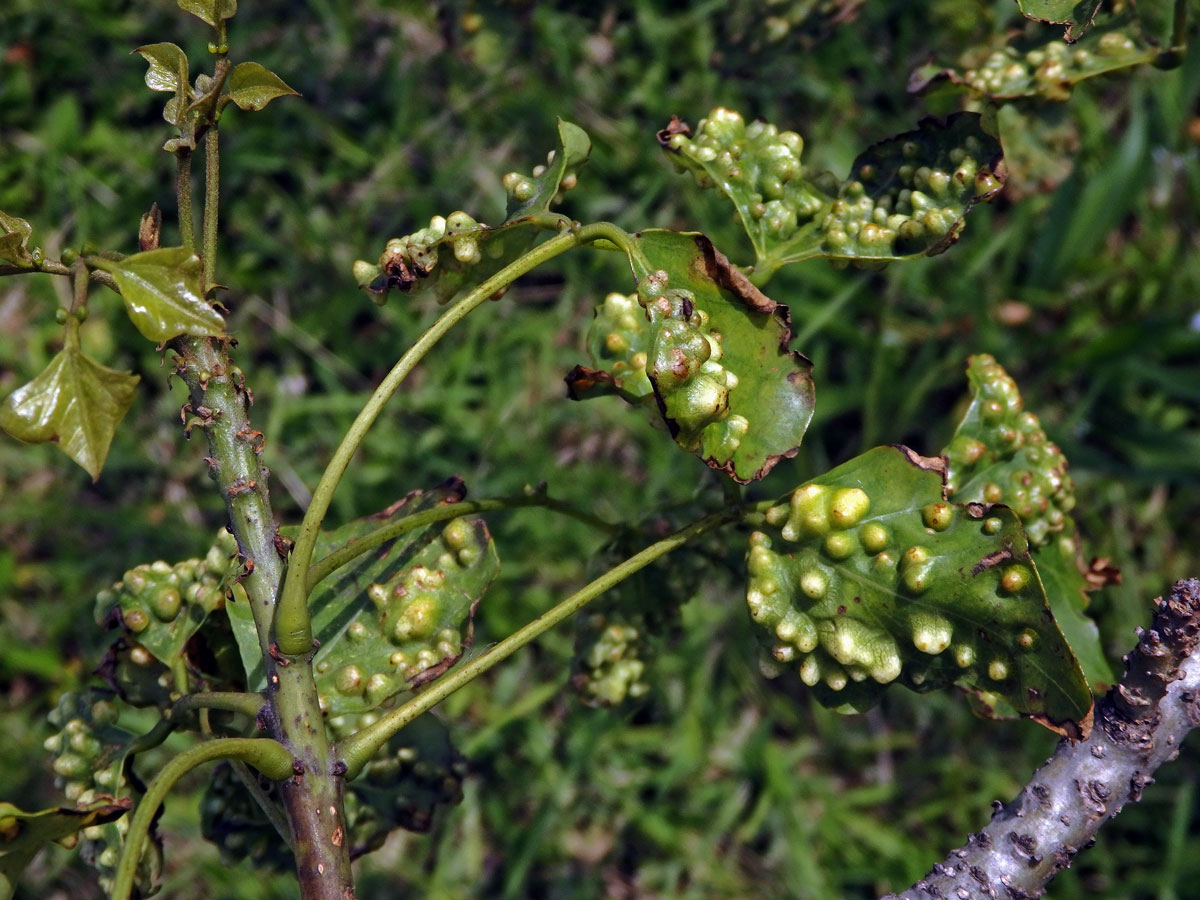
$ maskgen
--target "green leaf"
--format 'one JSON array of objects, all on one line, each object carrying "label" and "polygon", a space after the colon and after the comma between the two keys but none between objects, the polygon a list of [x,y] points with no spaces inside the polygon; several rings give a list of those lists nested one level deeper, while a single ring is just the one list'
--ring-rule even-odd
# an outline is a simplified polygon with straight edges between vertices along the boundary
[{"label": "green leaf", "polygon": [[[321,645],[314,659],[318,690],[325,710],[332,716],[373,710],[397,694],[436,677],[455,663],[472,641],[474,609],[499,570],[499,558],[483,520],[454,519],[436,532],[432,528],[418,539],[408,536],[362,557],[317,587],[310,601],[314,632]],[[338,531],[339,538],[360,531],[361,527]],[[385,522],[362,523],[377,527]]]},{"label": "green leaf", "polygon": [[32,226],[25,220],[0,211],[0,264],[9,264],[31,269],[34,264],[32,255],[25,245],[32,233]]},{"label": "green leaf", "polygon": [[1074,485],[1067,471],[1067,461],[1058,446],[1049,440],[1036,415],[1025,409],[1017,385],[991,355],[981,354],[968,359],[967,372],[972,398],[946,450],[948,496],[958,503],[1006,503],[1018,514],[1026,532],[1053,611],[1092,685],[1113,685],[1115,677],[1104,658],[1096,625],[1084,615],[1086,601],[1081,549],[1070,512],[1075,506]]},{"label": "green leaf", "polygon": [[271,71],[256,62],[246,62],[237,65],[229,76],[228,85],[228,96],[240,109],[256,111],[263,109],[271,100],[287,95],[300,96],[297,92]]},{"label": "green leaf", "polygon": [[205,291],[200,281],[201,263],[199,258],[182,247],[151,250],[131,255],[118,262],[99,258],[92,261],[95,266],[112,273],[120,290],[130,318],[141,333],[150,340],[161,344],[181,334],[218,337],[225,335],[224,320],[204,298]]},{"label": "green leaf", "polygon": [[[139,736],[118,724],[120,706],[112,701],[110,692],[89,689],[80,693],[65,692],[47,719],[58,731],[45,741],[57,783],[68,797],[78,804],[106,801],[127,810],[144,794],[144,787],[128,767],[133,758],[128,751]],[[79,848],[81,858],[98,871],[101,888],[109,892],[129,823],[128,817],[123,817],[88,830]],[[138,866],[137,883],[143,897],[150,897],[158,888],[162,868],[162,842],[155,834],[144,846]]]},{"label": "green leaf", "polygon": [[804,140],[797,134],[758,120],[747,125],[738,112],[718,107],[701,122],[694,139],[688,126],[675,118],[657,137],[677,167],[692,173],[700,187],[715,187],[732,202],[756,253],[753,278],[760,284],[782,266],[818,257],[866,264],[940,253],[957,240],[966,214],[978,202],[991,199],[1003,185],[1000,143],[983,129],[979,114],[958,113],[945,120],[924,119],[916,129],[875,144],[858,157],[844,183],[827,173],[807,174],[800,161]]},{"label": "green leaf", "polygon": [[941,459],[927,460],[902,447],[879,447],[796,489],[788,502],[767,512],[763,529],[750,537],[748,601],[752,618],[766,633],[766,668],[796,671],[822,703],[856,712],[872,705],[892,681],[922,691],[955,683],[973,691],[998,695],[1020,712],[1063,734],[1085,735],[1090,728],[1092,698],[1083,675],[1048,606],[1018,517],[1006,507],[945,502]]},{"label": "green leaf", "polygon": [[185,52],[174,43],[164,42],[140,47],[133,51],[143,56],[149,66],[144,78],[147,85],[151,90],[171,93],[175,95],[164,107],[163,117],[169,123],[183,129],[188,121],[187,108],[193,96],[189,78],[189,64]]},{"label": "green leaf", "polygon": [[225,604],[225,598],[240,567],[236,543],[232,535],[222,528],[215,544],[204,559],[191,559],[172,565],[162,561],[140,565],[126,572],[120,581],[97,595],[95,618],[99,624],[113,623],[114,613],[119,613],[119,621],[131,638],[172,671],[183,661],[199,671],[186,656],[189,643],[211,614]]},{"label": "green leaf", "polygon": [[558,197],[576,184],[578,170],[587,160],[591,141],[580,127],[559,119],[559,146],[549,154],[547,166],[535,168],[533,176],[510,173],[502,180],[508,195],[508,216],[503,224],[491,228],[459,210],[447,217],[433,216],[428,227],[389,241],[376,265],[359,259],[354,265],[354,276],[358,286],[380,296],[380,304],[393,287],[405,293],[433,292],[442,304],[485,280],[532,247],[538,228],[547,224],[532,217],[547,213]]},{"label": "green leaf", "polygon": [[12,436],[27,443],[52,442],[90,474],[94,481],[98,479],[117,426],[131,404],[139,377],[108,368],[83,353],[72,340],[35,379],[14,391],[0,408],[0,426]]},{"label": "green leaf", "polygon": [[1075,42],[1089,30],[1103,0],[1017,0],[1021,12],[1028,18],[1049,24],[1068,25],[1064,36],[1067,42]]},{"label": "green leaf", "polygon": [[177,4],[180,9],[195,16],[214,28],[220,22],[234,17],[237,11],[237,0],[177,0]]},{"label": "green leaf", "polygon": [[[653,399],[676,443],[741,484],[763,478],[780,459],[795,456],[813,412],[814,396],[810,361],[787,347],[792,335],[787,310],[757,290],[703,235],[650,229],[636,235],[638,253],[631,260],[639,286],[638,300],[646,331],[593,333],[588,345],[610,347],[612,372],[576,368],[567,378],[571,396],[577,399],[615,389],[629,400],[638,398],[642,373],[653,388]],[[596,320],[602,330],[615,315],[632,328],[638,316],[626,303],[603,314]]]},{"label": "green leaf", "polygon": [[1142,37],[1131,16],[1123,15],[1091,31],[1078,43],[1071,45],[1055,38],[1035,42],[1021,39],[981,49],[964,55],[961,70],[931,64],[916,70],[910,81],[910,90],[920,91],[936,81],[945,79],[991,99],[1008,100],[1036,96],[1051,100],[1067,100],[1075,84],[1112,71],[1153,62],[1159,55],[1159,50]]},{"label": "green leaf", "polygon": [[110,822],[124,815],[129,805],[116,804],[104,799],[96,799],[71,808],[62,807],[27,812],[8,802],[0,802],[0,900],[9,900],[14,895],[19,878],[24,869],[42,847],[51,842],[71,844],[74,836],[84,829]]},{"label": "green leaf", "polygon": [[508,195],[508,206],[506,222],[512,222],[532,213],[548,211],[562,191],[574,186],[577,171],[588,161],[591,147],[590,138],[582,128],[560,118],[558,122],[559,146],[548,154],[546,166],[536,166],[531,177],[513,171],[504,176],[503,183]]}]

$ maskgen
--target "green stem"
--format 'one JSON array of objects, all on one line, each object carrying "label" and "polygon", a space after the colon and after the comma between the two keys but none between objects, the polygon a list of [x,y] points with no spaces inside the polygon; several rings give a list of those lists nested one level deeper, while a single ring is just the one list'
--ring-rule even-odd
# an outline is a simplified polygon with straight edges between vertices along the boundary
[{"label": "green stem", "polygon": [[112,900],[126,900],[130,897],[143,847],[157,812],[169,792],[180,778],[199,765],[218,759],[236,759],[252,765],[274,781],[292,776],[292,756],[282,745],[272,739],[260,738],[224,738],[202,743],[183,752],[171,760],[158,774],[139,803],[129,824],[111,894]]},{"label": "green stem", "polygon": [[192,196],[192,184],[191,173],[192,151],[190,147],[181,147],[176,153],[177,172],[176,177],[176,189],[181,245],[190,252],[195,252],[195,232]]},{"label": "green stem", "polygon": [[1188,0],[1175,0],[1172,24],[1171,49],[1181,51],[1186,48],[1186,34],[1188,15]]},{"label": "green stem", "polygon": [[[74,270],[58,260],[45,260],[40,266],[33,268],[18,266],[0,266],[0,276],[43,273],[64,276],[71,276]],[[88,274],[90,279],[107,287],[119,294],[121,293],[112,275],[105,271],[97,269],[91,269]]]},{"label": "green stem", "polygon": [[261,694],[240,692],[196,692],[183,697],[172,706],[171,718],[176,719],[194,710],[205,709],[226,711],[244,714],[252,719],[256,718],[262,709],[266,699]]},{"label": "green stem", "polygon": [[219,204],[219,131],[218,124],[215,120],[205,136],[205,200],[203,213],[202,284],[206,295],[213,285],[216,270]]},{"label": "green stem", "polygon": [[611,241],[631,253],[638,250],[629,234],[609,223],[596,223],[549,239],[513,262],[485,281],[443,314],[398,361],[364,406],[348,430],[323,473],[304,517],[290,560],[275,619],[275,638],[280,652],[286,656],[301,656],[312,651],[312,630],[307,604],[308,573],[317,539],[335,490],[366,434],[388,401],[424,356],[456,325],[495,294],[511,285],[516,279],[569,249],[601,239]]},{"label": "green stem", "polygon": [[306,593],[310,593],[316,585],[338,569],[362,555],[406,533],[441,521],[484,512],[530,507],[540,507],[575,518],[593,527],[615,535],[622,528],[543,494],[457,502],[422,511],[389,523],[356,539],[316,561],[309,568]]},{"label": "green stem", "polygon": [[730,507],[709,515],[672,535],[649,546],[610,570],[551,609],[495,645],[485,653],[454,668],[412,699],[386,714],[376,722],[336,745],[336,758],[347,766],[347,779],[352,779],[389,738],[410,722],[544,633],[575,614],[593,599],[641,569],[697,537],[740,518],[748,512],[756,510],[758,505],[751,507]]}]

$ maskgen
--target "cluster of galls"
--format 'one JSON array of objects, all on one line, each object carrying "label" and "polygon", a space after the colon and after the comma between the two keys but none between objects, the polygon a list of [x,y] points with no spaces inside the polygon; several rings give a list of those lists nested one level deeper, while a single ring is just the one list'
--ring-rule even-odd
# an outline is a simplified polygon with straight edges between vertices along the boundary
[{"label": "cluster of galls", "polygon": [[662,145],[673,153],[670,157],[678,169],[691,172],[700,187],[718,187],[735,201],[742,213],[751,219],[744,224],[758,223],[763,233],[779,243],[795,236],[801,225],[812,221],[829,201],[829,196],[804,177],[801,161],[804,140],[794,131],[781,131],[773,124],[757,121],[747,125],[741,115],[733,110],[717,107],[699,122],[694,139],[681,126],[668,128],[659,134]]},{"label": "cluster of galls", "polygon": [[[447,217],[434,216],[427,227],[388,241],[376,265],[360,259],[354,262],[353,273],[357,284],[375,295],[381,304],[389,290],[395,288],[405,293],[410,293],[432,286],[440,301],[444,302],[462,287],[468,269],[481,261],[483,254],[481,247],[489,236],[488,226],[477,221],[464,211],[455,211]],[[451,254],[444,254],[443,249],[449,249]],[[491,245],[499,253],[499,245]]]},{"label": "cluster of galls", "polygon": [[948,461],[947,491],[958,502],[1002,503],[1012,508],[1020,518],[1032,546],[1042,548],[1071,527],[1069,515],[1075,504],[1074,485],[1067,471],[1067,461],[1058,446],[1049,440],[1036,415],[1023,409],[1023,402],[1016,384],[992,356],[983,354],[969,358],[968,375],[975,396],[961,426],[944,453]]},{"label": "cluster of galls", "polygon": [[676,441],[683,449],[721,460],[729,459],[749,430],[749,422],[743,417],[729,412],[730,393],[737,387],[738,377],[722,364],[721,336],[710,329],[708,313],[696,306],[694,294],[687,290],[668,289],[666,273],[661,271],[644,283],[644,302],[651,329],[647,368],[649,376],[655,386]]},{"label": "cluster of galls", "polygon": [[[822,250],[833,256],[884,259],[923,252],[953,238],[970,203],[991,196],[1003,186],[996,175],[978,163],[984,149],[979,137],[966,136],[963,146],[949,149],[941,159],[936,147],[924,147],[915,135],[899,144],[902,162],[891,171],[881,171],[881,165],[869,162],[859,166],[854,179],[846,183],[819,224],[823,233]],[[933,166],[922,162],[932,158]]]},{"label": "cluster of galls", "polygon": [[[90,690],[80,693],[65,693],[48,718],[58,731],[45,740],[44,747],[51,757],[57,784],[67,799],[81,806],[100,800],[118,801],[132,796],[123,770],[124,749],[134,736],[118,726],[119,709],[112,699],[98,691]],[[128,814],[112,822],[90,826],[82,831],[79,851],[82,859],[97,870],[100,884],[107,893],[111,888],[130,820]],[[137,882],[145,897],[154,892],[162,866],[162,847],[157,842],[148,841],[138,865]]]},{"label": "cluster of galls", "polygon": [[966,69],[961,76],[951,76],[978,92],[1000,100],[1039,95],[1056,100],[1067,100],[1071,85],[1097,74],[1120,66],[1136,64],[1152,57],[1153,53],[1121,30],[1111,30],[1074,45],[1055,41],[1024,52],[1011,46],[992,52],[980,66]]},{"label": "cluster of galls", "polygon": [[628,698],[640,698],[648,692],[649,684],[644,680],[645,662],[641,658],[644,624],[636,614],[632,616],[613,611],[584,614],[577,622],[572,684],[584,703],[594,706],[617,706]]},{"label": "cluster of galls", "polygon": [[607,370],[621,394],[632,402],[650,397],[653,391],[647,372],[650,338],[645,308],[640,303],[636,294],[627,295],[615,292],[608,294],[597,308],[588,335],[589,350],[593,359]]},{"label": "cluster of galls", "polygon": [[333,716],[372,709],[421,678],[455,661],[464,650],[463,630],[469,627],[472,601],[457,587],[454,576],[481,563],[487,555],[487,532],[478,533],[472,520],[454,519],[444,527],[436,543],[439,552],[434,565],[412,564],[386,583],[371,583],[366,592],[373,606],[348,624],[344,639],[317,656],[315,670],[321,705]]},{"label": "cluster of galls", "polygon": [[[767,632],[767,653],[762,666],[769,676],[791,669],[825,701],[860,709],[876,701],[883,685],[899,680],[918,691],[944,686],[971,674],[980,674],[998,690],[1014,675],[1011,664],[997,642],[987,641],[973,628],[937,611],[942,601],[926,597],[940,578],[953,578],[960,563],[939,549],[939,539],[962,518],[962,508],[936,501],[904,515],[920,521],[903,521],[898,517],[870,518],[871,500],[862,488],[808,484],[794,491],[789,504],[768,510],[765,523],[778,529],[776,541],[762,531],[751,534],[747,602],[752,619]],[[1013,560],[974,580],[970,589],[982,602],[1017,595],[1031,585],[1032,573],[1028,566]],[[1002,521],[993,517],[960,524],[994,537],[1001,531]],[[1037,644],[1037,632],[1026,626],[1015,639],[1018,647],[1027,651]],[[972,601],[958,596],[953,602],[966,608]],[[785,549],[774,549],[778,539],[787,543]]]},{"label": "cluster of galls", "polygon": [[[799,135],[764,122],[745,123],[739,113],[719,107],[701,122],[694,138],[676,121],[659,135],[678,168],[691,172],[701,187],[717,187],[732,198],[756,244],[782,244],[815,230],[819,254],[841,260],[881,260],[936,251],[952,241],[970,204],[995,195],[1003,182],[983,164],[990,152],[979,137],[956,125],[929,126],[877,146],[858,159],[852,178],[843,185],[827,173],[805,178],[800,160],[803,142]],[[946,147],[947,137],[962,140],[958,146]]]}]

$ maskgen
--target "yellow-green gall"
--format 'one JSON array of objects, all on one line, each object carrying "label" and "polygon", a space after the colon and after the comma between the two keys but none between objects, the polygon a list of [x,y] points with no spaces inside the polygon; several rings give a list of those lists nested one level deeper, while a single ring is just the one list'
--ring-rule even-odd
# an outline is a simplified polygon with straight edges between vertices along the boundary
[{"label": "yellow-green gall", "polygon": [[950,504],[943,502],[936,502],[925,506],[922,510],[922,516],[925,526],[939,533],[949,527],[953,520],[954,510]]},{"label": "yellow-green gall", "polygon": [[824,543],[824,549],[827,555],[836,560],[844,560],[855,552],[857,546],[853,534],[845,532],[836,532],[828,535]]},{"label": "yellow-green gall", "polygon": [[363,641],[368,635],[368,629],[361,621],[355,621],[350,624],[347,629],[347,637],[353,642],[357,643]]},{"label": "yellow-green gall", "polygon": [[434,631],[436,624],[437,603],[431,598],[417,598],[410,602],[400,615],[393,627],[392,634],[395,639],[401,641],[417,638],[427,637]]},{"label": "yellow-green gall", "polygon": [[857,487],[837,490],[834,495],[830,510],[830,517],[835,528],[844,529],[854,526],[866,515],[870,508],[870,500],[866,493]]},{"label": "yellow-green gall", "polygon": [[984,520],[982,528],[984,534],[993,535],[1000,533],[1003,523],[1001,519],[997,517],[990,517]]},{"label": "yellow-green gall", "polygon": [[351,696],[362,694],[363,678],[362,672],[356,665],[347,665],[338,671],[334,677],[334,688],[343,694]]},{"label": "yellow-green gall", "polygon": [[921,652],[932,655],[940,654],[950,646],[953,635],[953,627],[949,620],[941,616],[931,615],[922,615],[913,617],[912,623],[913,627],[912,640],[915,647]]},{"label": "yellow-green gall", "polygon": [[471,545],[474,535],[471,527],[467,520],[459,518],[449,522],[442,530],[442,539],[449,548],[455,551],[461,550]]},{"label": "yellow-green gall", "polygon": [[799,668],[799,674],[802,682],[809,687],[815,686],[819,682],[821,675],[820,667],[815,654],[806,657]]},{"label": "yellow-green gall", "polygon": [[988,677],[994,681],[1003,681],[1009,677],[1009,667],[1005,661],[998,659],[994,659],[989,663],[987,671]]},{"label": "yellow-green gall", "polygon": [[829,587],[828,577],[818,569],[810,569],[802,574],[800,581],[801,591],[812,600],[818,600],[824,597]]},{"label": "yellow-green gall", "polygon": [[985,485],[983,492],[983,497],[984,501],[990,504],[999,503],[1003,498],[1003,490],[999,484],[992,482]]},{"label": "yellow-green gall", "polygon": [[831,664],[826,667],[824,674],[824,680],[827,686],[832,690],[836,692],[843,690],[846,686],[848,682],[848,677],[844,669],[835,664]]},{"label": "yellow-green gall", "polygon": [[381,702],[393,693],[395,685],[391,678],[381,673],[375,673],[366,681],[365,691],[367,700],[372,703],[377,703]]},{"label": "yellow-green gall", "polygon": [[1001,578],[1001,586],[1007,593],[1017,593],[1026,587],[1031,579],[1030,571],[1027,567],[1020,565],[1012,565],[1004,569]]},{"label": "yellow-green gall", "polygon": [[875,554],[884,550],[888,545],[890,538],[888,531],[884,526],[878,523],[873,522],[865,525],[859,530],[859,536],[863,547],[868,553]]},{"label": "yellow-green gall", "polygon": [[964,644],[958,644],[952,648],[951,652],[955,663],[958,667],[964,669],[969,667],[975,662],[975,651],[971,646]]},{"label": "yellow-green gall", "polygon": [[126,628],[135,634],[143,631],[150,625],[150,617],[144,610],[135,608],[122,611],[122,620]]},{"label": "yellow-green gall", "polygon": [[1023,650],[1029,650],[1033,649],[1037,641],[1037,633],[1031,628],[1025,628],[1019,635],[1017,639],[1018,646]]}]

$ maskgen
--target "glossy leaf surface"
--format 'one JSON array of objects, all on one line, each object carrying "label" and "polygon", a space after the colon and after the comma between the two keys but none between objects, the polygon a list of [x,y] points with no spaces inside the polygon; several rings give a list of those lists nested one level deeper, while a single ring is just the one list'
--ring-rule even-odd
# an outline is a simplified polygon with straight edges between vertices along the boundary
[{"label": "glossy leaf surface", "polygon": [[590,154],[590,140],[582,128],[560,119],[558,123],[559,146],[549,154],[547,165],[536,167],[532,176],[511,172],[502,179],[508,198],[508,214],[504,223],[491,228],[460,210],[446,217],[433,216],[428,227],[389,241],[376,264],[358,260],[353,267],[357,285],[383,298],[394,287],[406,293],[430,291],[443,303],[463,291],[476,286],[532,247],[539,224],[532,217],[547,213],[561,195],[576,184],[577,173]]},{"label": "glossy leaf surface", "polygon": [[16,265],[25,268],[33,267],[32,255],[25,245],[32,233],[32,226],[25,220],[0,211],[0,264]]},{"label": "glossy leaf surface", "polygon": [[140,332],[151,341],[162,343],[181,334],[217,337],[224,335],[224,319],[205,299],[201,281],[201,260],[195,255],[179,247],[152,250],[131,255],[120,261],[95,259],[95,265],[113,274],[124,300],[128,315]]},{"label": "glossy leaf surface", "polygon": [[236,66],[228,77],[228,93],[231,100],[242,110],[259,111],[274,99],[284,96],[298,96],[298,93],[289,86],[277,75],[258,63],[246,62]]},{"label": "glossy leaf surface", "polygon": [[742,484],[764,477],[780,459],[795,456],[812,415],[815,400],[809,360],[788,348],[791,334],[787,310],[757,290],[703,235],[648,229],[635,236],[639,253],[631,259],[638,282],[638,301],[646,327],[643,334],[632,306],[609,299],[594,327],[605,330],[617,317],[627,336],[618,330],[601,335],[594,331],[588,345],[608,347],[611,355],[596,361],[611,365],[611,373],[577,367],[567,378],[573,398],[611,392],[619,382],[628,399],[636,399],[642,371],[652,388],[656,405],[677,444]]},{"label": "glossy leaf surface", "polygon": [[965,216],[974,204],[991,198],[1002,188],[1001,153],[998,141],[983,130],[979,115],[961,112],[944,121],[925,119],[917,129],[874,144],[856,159],[846,180],[806,171],[801,162],[803,139],[797,134],[760,121],[747,124],[737,112],[719,107],[700,123],[694,138],[688,125],[675,120],[659,133],[659,141],[677,167],[692,174],[700,186],[716,188],[732,202],[755,250],[754,278],[760,284],[781,266],[817,257],[846,261],[875,262],[941,253],[959,237]]},{"label": "glossy leaf surface", "polygon": [[177,45],[169,41],[141,46],[134,51],[143,57],[149,65],[144,78],[146,84],[151,90],[176,94],[164,107],[163,117],[170,124],[183,128],[187,123],[187,110],[192,94],[189,78],[189,65],[186,53]]},{"label": "glossy leaf surface", "polygon": [[34,812],[27,812],[8,802],[0,802],[0,900],[9,900],[14,895],[19,877],[24,869],[42,847],[51,842],[67,843],[83,829],[102,825],[122,816],[127,810],[126,806],[113,803],[106,799],[96,799],[73,807],[50,808]]},{"label": "glossy leaf surface", "polygon": [[177,0],[177,4],[180,9],[195,16],[211,26],[216,27],[218,22],[231,18],[237,13],[237,0]]},{"label": "glossy leaf surface", "polygon": [[1064,734],[1085,734],[1090,727],[1091,696],[1083,675],[1048,606],[1018,517],[1006,507],[946,502],[940,460],[926,460],[901,447],[879,447],[796,489],[788,503],[769,510],[764,528],[751,536],[747,600],[753,620],[766,632],[766,666],[771,672],[796,671],[823,704],[858,711],[875,704],[887,684],[896,682],[920,691],[957,684],[971,690],[1000,696],[1015,709]]},{"label": "glossy leaf surface", "polygon": [[14,391],[0,407],[0,426],[12,436],[29,443],[52,442],[90,474],[94,481],[98,479],[117,426],[131,404],[139,377],[108,368],[84,354],[73,339],[35,379]]},{"label": "glossy leaf surface", "polygon": [[1028,18],[1047,23],[1068,26],[1064,36],[1068,42],[1074,42],[1083,36],[1091,26],[1103,0],[1017,0],[1021,12]]},{"label": "glossy leaf surface", "polygon": [[1084,613],[1086,602],[1081,550],[1071,512],[1075,504],[1074,485],[1067,471],[1067,462],[1058,446],[1049,440],[1036,415],[1025,409],[1017,385],[992,356],[984,354],[970,357],[966,371],[973,398],[944,453],[948,463],[947,486],[950,499],[960,503],[1004,503],[1011,507],[1021,519],[1056,619],[1093,685],[1111,685],[1116,680],[1102,653],[1097,627]]}]

